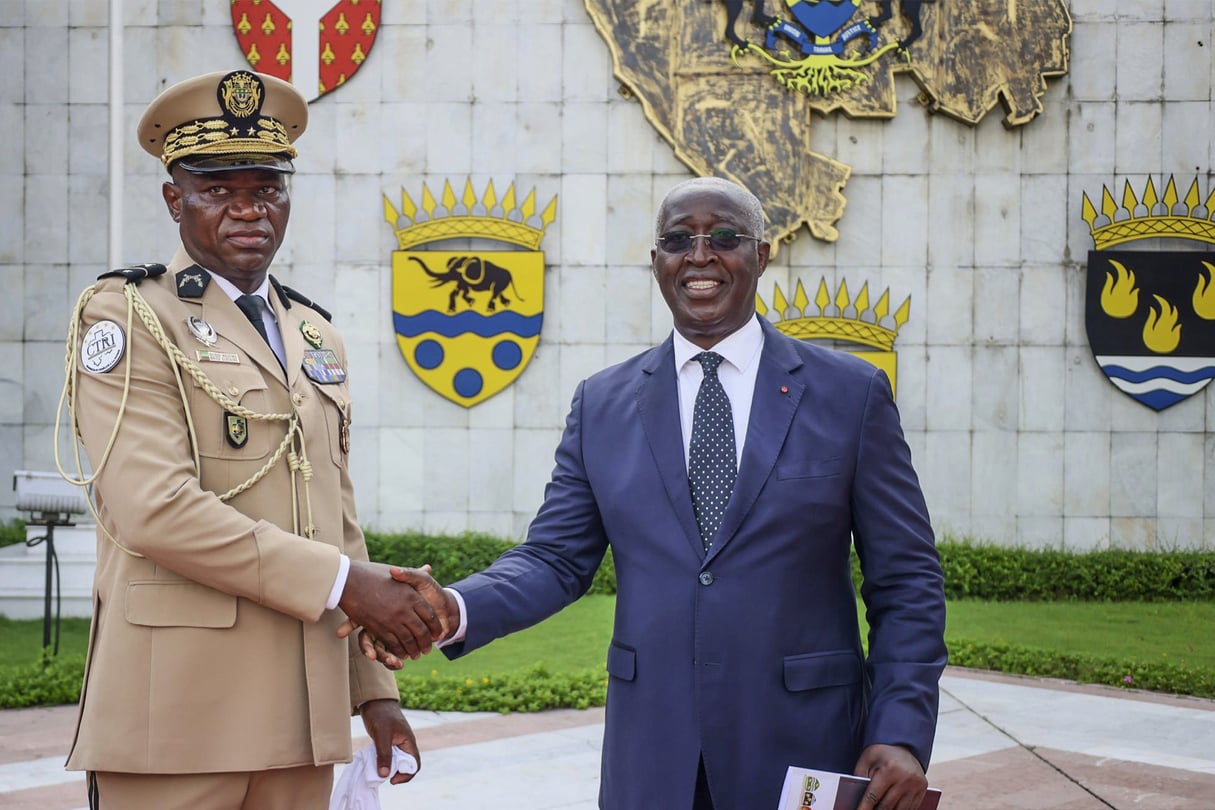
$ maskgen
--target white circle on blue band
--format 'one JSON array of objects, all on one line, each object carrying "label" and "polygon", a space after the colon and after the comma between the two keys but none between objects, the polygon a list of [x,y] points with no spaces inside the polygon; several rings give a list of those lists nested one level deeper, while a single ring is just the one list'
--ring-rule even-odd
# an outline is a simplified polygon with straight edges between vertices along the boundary
[{"label": "white circle on blue band", "polygon": [[126,338],[122,329],[115,321],[103,320],[96,323],[88,329],[83,338],[81,348],[81,363],[87,371],[94,373],[104,373],[114,368],[122,358],[125,348]]}]

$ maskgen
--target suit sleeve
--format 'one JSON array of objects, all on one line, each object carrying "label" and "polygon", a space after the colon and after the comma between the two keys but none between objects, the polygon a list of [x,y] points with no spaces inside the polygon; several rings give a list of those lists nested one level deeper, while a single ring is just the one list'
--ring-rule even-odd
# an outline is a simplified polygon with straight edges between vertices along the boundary
[{"label": "suit sleeve", "polygon": [[946,663],[943,577],[927,510],[885,373],[874,371],[864,406],[853,494],[854,540],[863,571],[862,595],[870,631],[866,669],[872,690],[863,744],[897,744],[909,747],[927,768],[935,733],[939,695],[938,681]]},{"label": "suit sleeve", "polygon": [[576,390],[562,438],[555,453],[555,467],[536,518],[529,527],[527,541],[506,552],[486,570],[451,585],[463,596],[468,614],[468,628],[464,641],[444,647],[442,652],[454,659],[495,639],[540,622],[575,601],[589,589],[608,545],[595,495],[588,479],[583,457],[583,443],[586,382],[581,383]]},{"label": "suit sleeve", "polygon": [[[103,318],[121,325],[127,339],[126,354],[113,369],[104,373],[78,372],[74,411],[79,433],[93,467],[97,468],[118,421],[112,448],[94,487],[104,527],[127,549],[179,575],[231,595],[242,597],[303,620],[314,621],[320,617],[338,569],[339,548],[325,543],[309,542],[267,521],[246,516],[201,487],[192,455],[187,416],[173,371],[173,362],[137,317],[130,323],[126,299],[119,284],[101,284],[82,314],[82,331]],[[129,388],[123,383],[128,361],[130,370]]]}]

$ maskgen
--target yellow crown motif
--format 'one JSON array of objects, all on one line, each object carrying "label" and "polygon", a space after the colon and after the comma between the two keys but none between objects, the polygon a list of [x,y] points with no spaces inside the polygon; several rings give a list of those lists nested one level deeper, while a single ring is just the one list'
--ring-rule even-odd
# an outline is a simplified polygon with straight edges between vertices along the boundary
[{"label": "yellow crown motif", "polygon": [[449,180],[445,180],[441,197],[438,203],[427,186],[423,183],[421,211],[405,190],[401,190],[401,212],[397,210],[385,194],[384,199],[384,219],[393,227],[401,250],[439,240],[455,238],[484,238],[515,244],[531,250],[538,248],[548,226],[555,220],[557,200],[556,195],[540,214],[536,216],[535,189],[531,190],[521,204],[517,204],[514,183],[510,185],[500,202],[491,179],[483,195],[478,199],[470,180],[466,180],[462,197],[457,201]]},{"label": "yellow crown motif", "polygon": [[1082,217],[1089,226],[1096,248],[1100,250],[1140,239],[1168,237],[1184,238],[1215,244],[1215,223],[1211,219],[1215,193],[1213,189],[1202,203],[1196,176],[1183,200],[1178,196],[1174,178],[1170,175],[1163,197],[1158,197],[1152,179],[1148,178],[1142,198],[1136,197],[1129,180],[1125,183],[1121,205],[1117,204],[1108,188],[1103,186],[1100,213],[1095,207],[1086,193],[1083,194]]},{"label": "yellow crown motif", "polygon": [[[870,310],[868,283],[864,284],[855,298],[850,298],[846,282],[842,279],[833,299],[824,278],[821,278],[814,302],[818,314],[806,311],[810,301],[799,279],[792,302],[787,301],[778,283],[774,286],[772,311],[777,315],[772,324],[783,333],[799,339],[836,339],[860,344],[890,352],[902,326],[907,322],[910,309],[910,295],[889,319],[889,289],[883,291],[876,305]],[[767,317],[769,308],[757,292],[756,307],[761,317]],[[833,305],[836,314],[830,316],[826,310]],[[883,325],[884,320],[893,327]]]}]

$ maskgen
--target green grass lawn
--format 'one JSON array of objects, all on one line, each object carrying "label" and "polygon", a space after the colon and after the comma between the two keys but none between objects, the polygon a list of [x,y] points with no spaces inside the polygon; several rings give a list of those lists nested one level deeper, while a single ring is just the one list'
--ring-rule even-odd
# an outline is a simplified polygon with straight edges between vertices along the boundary
[{"label": "green grass lawn", "polygon": [[[1153,603],[994,603],[958,600],[948,605],[948,637],[988,643],[1006,642],[1024,646],[1110,658],[1169,663],[1215,670],[1215,602]],[[435,652],[405,666],[405,673],[477,676],[516,672],[542,662],[552,671],[602,670],[610,637],[614,596],[587,596],[540,625],[500,640],[454,662]],[[0,667],[37,662],[42,644],[42,620],[14,621],[0,617]],[[87,644],[88,622],[83,619],[64,619],[61,624],[60,654],[83,654]]]},{"label": "green grass lawn", "polygon": [[1065,602],[1029,603],[987,602],[966,600],[948,603],[947,637],[992,643],[1002,642],[1060,652],[1083,653],[1103,658],[1132,659],[1147,663],[1156,662],[1215,670],[1215,602],[1123,603]]}]

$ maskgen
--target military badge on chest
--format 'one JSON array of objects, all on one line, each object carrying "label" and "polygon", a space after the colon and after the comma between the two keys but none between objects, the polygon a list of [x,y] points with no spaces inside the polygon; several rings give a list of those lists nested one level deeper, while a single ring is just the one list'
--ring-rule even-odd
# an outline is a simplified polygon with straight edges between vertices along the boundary
[{"label": "military badge on chest", "polygon": [[229,444],[233,447],[238,449],[242,448],[246,445],[248,438],[248,426],[247,419],[230,412],[224,412],[224,418],[225,436]]},{"label": "military badge on chest", "polygon": [[323,337],[318,327],[305,320],[300,323],[300,331],[304,338],[313,348],[305,350],[302,367],[306,375],[315,382],[321,384],[337,384],[345,381],[346,374],[335,352],[323,347]]}]

